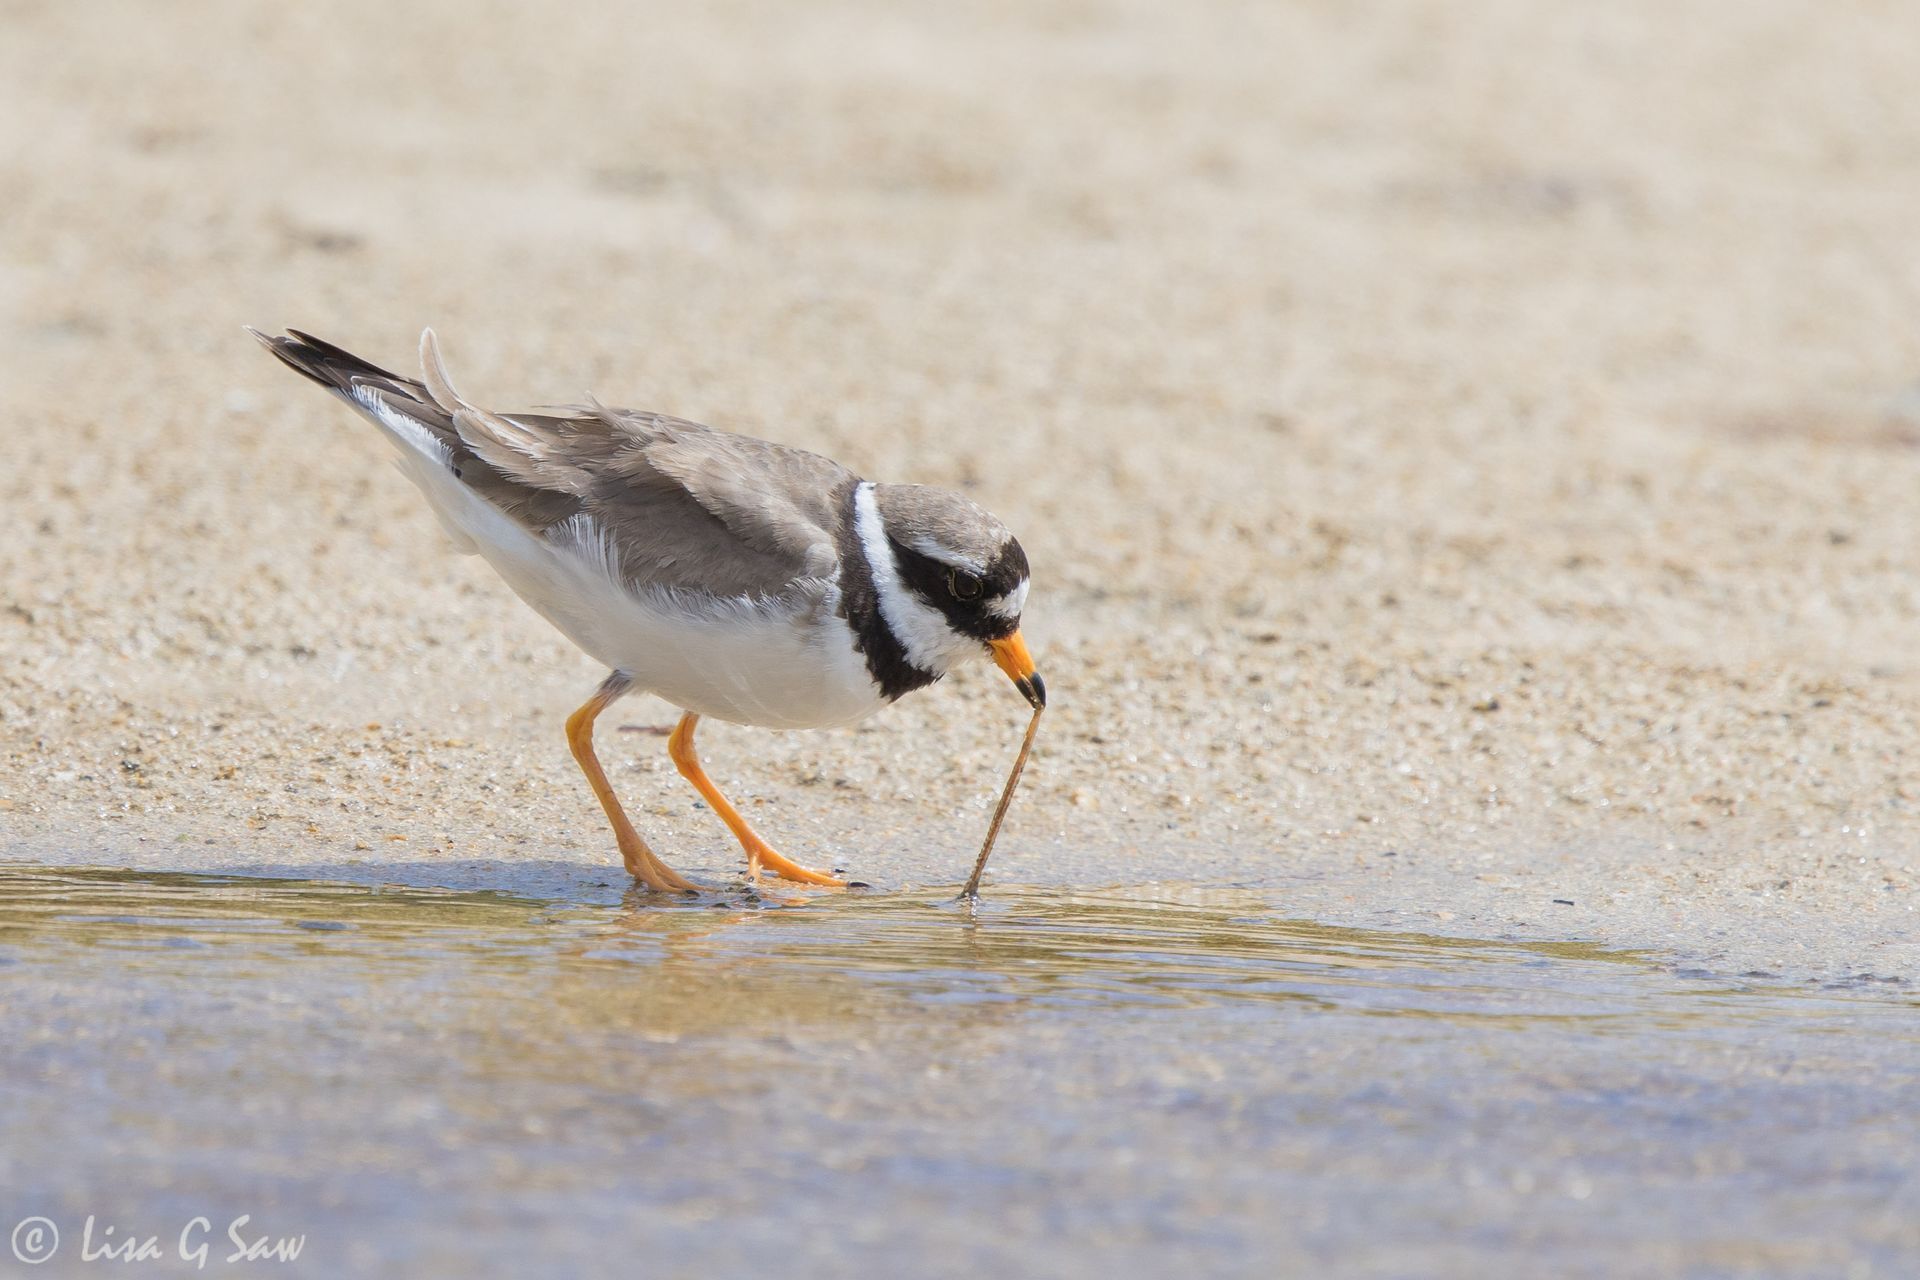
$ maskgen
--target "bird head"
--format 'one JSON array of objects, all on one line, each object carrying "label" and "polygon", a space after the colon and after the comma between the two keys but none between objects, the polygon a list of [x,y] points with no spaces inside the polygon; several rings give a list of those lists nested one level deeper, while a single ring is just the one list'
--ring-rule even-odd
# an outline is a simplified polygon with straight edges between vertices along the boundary
[{"label": "bird head", "polygon": [[915,666],[938,677],[965,661],[987,653],[1035,709],[1045,706],[1047,692],[1021,634],[1021,620],[1031,576],[1023,547],[996,517],[963,495],[920,485],[873,485],[861,495],[856,519],[874,574],[882,615]]}]

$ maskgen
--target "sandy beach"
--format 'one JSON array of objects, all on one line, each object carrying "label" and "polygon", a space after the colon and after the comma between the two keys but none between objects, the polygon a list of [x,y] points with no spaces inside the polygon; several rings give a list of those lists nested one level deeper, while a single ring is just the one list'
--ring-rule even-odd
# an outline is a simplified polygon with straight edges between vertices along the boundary
[{"label": "sandy beach", "polygon": [[[473,560],[454,555],[372,431],[252,348],[240,325],[297,325],[404,368],[430,322],[469,394],[504,407],[598,395],[820,449],[873,476],[959,486],[1006,517],[1039,567],[1028,627],[1057,701],[994,871],[1021,883],[1280,883],[1305,918],[1646,945],[1726,968],[1916,978],[1920,468],[1912,211],[1920,194],[1920,110],[1874,6],[1742,5],[1674,23],[1663,6],[1118,6],[1002,7],[989,22],[927,10],[493,13],[476,29],[459,6],[320,11],[10,3],[4,64],[4,537],[0,539],[0,850],[6,857],[157,868],[337,867],[483,887],[532,858],[610,874],[614,855],[558,729],[600,674]],[[849,732],[784,735],[714,726],[713,766],[791,850],[893,886],[959,880],[1021,723],[1019,702],[984,665]],[[735,875],[735,850],[641,731],[613,743],[617,780],[662,847],[699,875]],[[631,701],[623,724],[667,725],[667,707]]]}]

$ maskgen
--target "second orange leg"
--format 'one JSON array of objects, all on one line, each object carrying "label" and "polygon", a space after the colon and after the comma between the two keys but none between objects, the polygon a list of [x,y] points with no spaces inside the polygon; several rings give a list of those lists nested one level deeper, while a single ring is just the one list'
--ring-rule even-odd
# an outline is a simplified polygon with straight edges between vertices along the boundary
[{"label": "second orange leg", "polygon": [[688,711],[682,717],[669,737],[668,746],[669,754],[681,774],[695,787],[741,843],[747,855],[750,880],[758,881],[761,866],[788,880],[817,885],[842,886],[845,882],[828,874],[803,867],[784,857],[759,836],[706,774],[695,751],[694,732],[700,716]]}]

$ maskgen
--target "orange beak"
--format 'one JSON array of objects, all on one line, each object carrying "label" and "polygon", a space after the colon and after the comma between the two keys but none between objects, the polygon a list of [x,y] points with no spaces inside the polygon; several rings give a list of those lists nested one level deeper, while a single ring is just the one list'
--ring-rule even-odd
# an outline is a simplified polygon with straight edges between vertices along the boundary
[{"label": "orange beak", "polygon": [[1017,630],[1011,635],[988,643],[988,647],[995,663],[1013,682],[1029,703],[1038,711],[1046,706],[1046,688],[1026,647],[1022,634]]}]

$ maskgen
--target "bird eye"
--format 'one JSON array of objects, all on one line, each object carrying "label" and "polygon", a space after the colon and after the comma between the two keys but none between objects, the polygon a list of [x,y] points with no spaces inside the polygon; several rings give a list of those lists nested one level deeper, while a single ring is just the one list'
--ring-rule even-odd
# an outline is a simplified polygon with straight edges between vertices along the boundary
[{"label": "bird eye", "polygon": [[980,579],[962,570],[949,569],[948,582],[950,592],[956,599],[967,601],[976,599],[981,595],[982,587]]}]

